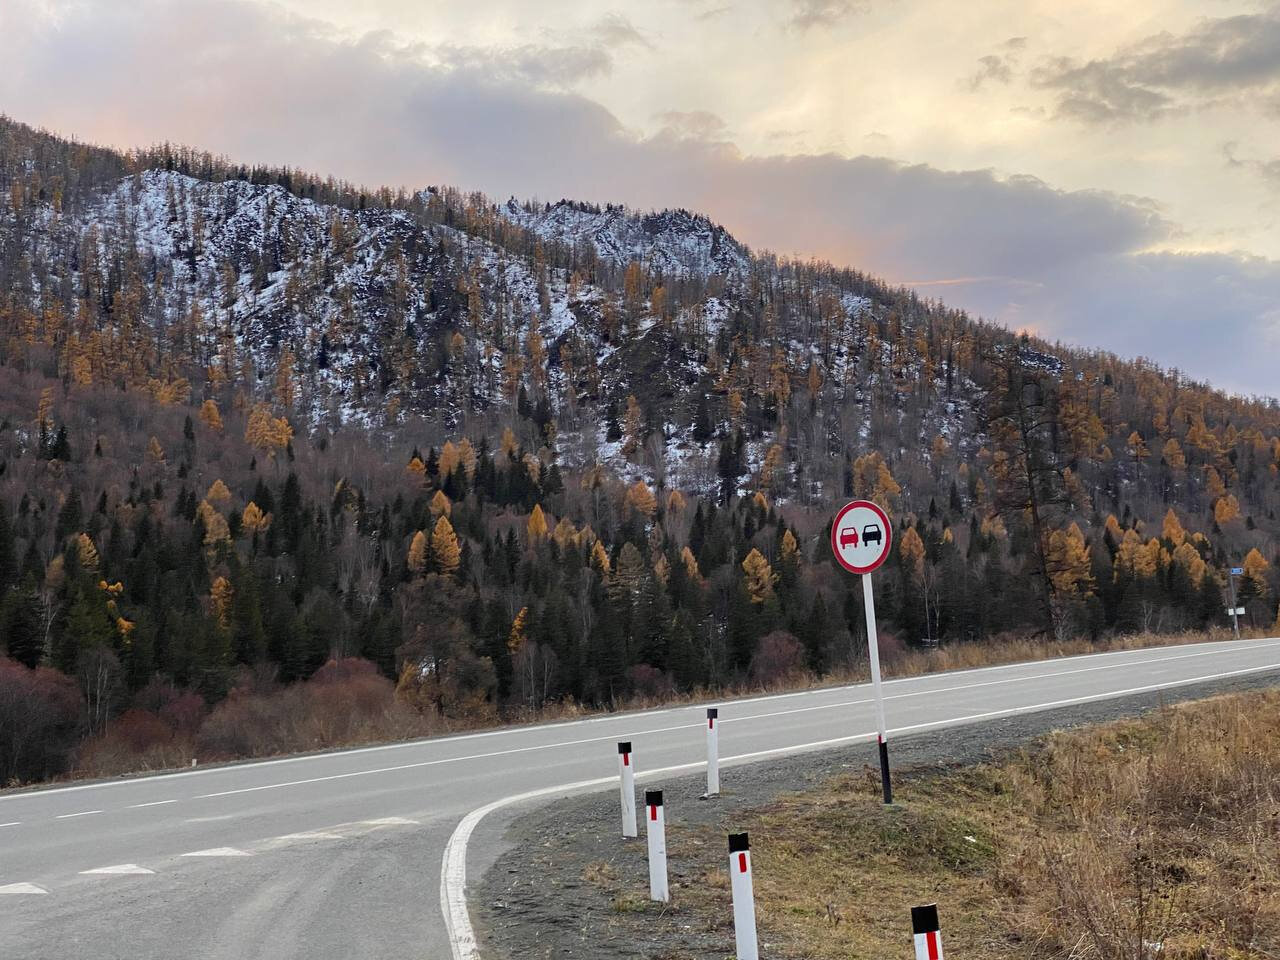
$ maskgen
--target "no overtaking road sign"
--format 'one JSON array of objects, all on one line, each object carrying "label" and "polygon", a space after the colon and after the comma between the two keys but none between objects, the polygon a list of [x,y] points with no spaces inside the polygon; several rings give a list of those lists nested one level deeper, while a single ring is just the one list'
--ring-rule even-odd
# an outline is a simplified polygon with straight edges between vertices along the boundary
[{"label": "no overtaking road sign", "polygon": [[838,512],[832,525],[832,548],[838,563],[851,573],[860,574],[870,573],[884,563],[889,554],[892,538],[891,524],[887,515],[877,504],[866,500],[855,500],[846,505]]}]

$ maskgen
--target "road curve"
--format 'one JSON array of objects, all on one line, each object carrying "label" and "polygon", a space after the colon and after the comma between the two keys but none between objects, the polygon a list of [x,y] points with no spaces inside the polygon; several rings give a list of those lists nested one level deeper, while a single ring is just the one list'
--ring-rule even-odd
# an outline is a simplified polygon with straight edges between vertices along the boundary
[{"label": "road curve", "polygon": [[[639,771],[696,767],[704,757],[703,708],[679,707],[575,721],[55,789],[0,794],[0,957],[45,960],[75,956],[92,960],[311,958],[339,960],[360,956],[422,960],[476,956],[466,942],[465,875],[486,868],[492,847],[467,849],[466,837],[482,823],[482,808],[495,809],[519,794],[563,793],[568,785],[610,781],[616,770],[615,740],[632,740]],[[1280,638],[1116,652],[887,681],[886,706],[891,736],[1156,689],[1280,669]],[[870,689],[860,685],[723,703],[719,746],[726,766],[875,735]]]}]

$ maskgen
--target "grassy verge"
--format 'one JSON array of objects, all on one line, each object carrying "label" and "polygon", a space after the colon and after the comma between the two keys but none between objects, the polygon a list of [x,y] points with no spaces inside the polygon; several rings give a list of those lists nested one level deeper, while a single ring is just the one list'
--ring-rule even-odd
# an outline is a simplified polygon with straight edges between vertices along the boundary
[{"label": "grassy verge", "polygon": [[[756,809],[740,821],[751,832],[761,936],[770,957],[840,959],[910,956],[909,906],[938,901],[947,955],[970,958],[1070,958],[1076,960],[1237,960],[1280,957],[1280,691],[1222,697],[1164,709],[1143,719],[1054,735],[1006,762],[900,778],[896,808],[882,807],[876,771],[847,775]],[[722,837],[695,829],[671,831],[670,846],[697,853],[667,908],[717,927],[729,912]],[[651,910],[642,888],[619,884],[606,870],[592,869],[583,879],[607,891],[619,911]]]}]

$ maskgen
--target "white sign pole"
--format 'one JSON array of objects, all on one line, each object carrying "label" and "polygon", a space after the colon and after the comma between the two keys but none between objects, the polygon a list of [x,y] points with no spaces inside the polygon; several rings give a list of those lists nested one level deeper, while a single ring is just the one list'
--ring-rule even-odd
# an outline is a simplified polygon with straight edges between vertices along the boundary
[{"label": "white sign pole", "polygon": [[665,817],[662,790],[645,791],[647,845],[650,887],[650,900],[657,902],[666,902],[670,901],[665,838]]},{"label": "white sign pole", "polygon": [[718,736],[718,708],[707,708],[707,797],[719,796]]},{"label": "white sign pole", "polygon": [[878,743],[884,804],[892,804],[892,789],[889,770],[886,719],[882,692],[877,630],[871,574],[865,573],[862,578],[867,636],[878,732]]},{"label": "white sign pole", "polygon": [[1229,572],[1229,582],[1231,605],[1230,611],[1232,616],[1233,624],[1233,633],[1236,640],[1240,640],[1239,623],[1238,624],[1239,610],[1236,601],[1235,578],[1237,568],[1232,568]]},{"label": "white sign pole", "polygon": [[751,863],[748,833],[729,835],[728,842],[736,950],[736,960],[759,960]]},{"label": "white sign pole", "polygon": [[638,836],[635,795],[634,765],[630,742],[618,742],[618,748],[620,779],[620,791],[622,822],[623,838],[634,838]]}]

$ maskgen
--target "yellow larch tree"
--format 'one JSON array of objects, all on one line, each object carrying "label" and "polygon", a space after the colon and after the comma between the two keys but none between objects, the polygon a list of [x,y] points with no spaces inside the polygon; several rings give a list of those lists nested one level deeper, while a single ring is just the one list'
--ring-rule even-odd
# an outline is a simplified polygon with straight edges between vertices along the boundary
[{"label": "yellow larch tree", "polygon": [[250,501],[243,511],[241,518],[241,529],[248,535],[264,533],[270,526],[272,519],[272,514],[264,513],[255,502]]},{"label": "yellow larch tree", "polygon": [[447,576],[453,576],[459,568],[461,560],[461,551],[456,534],[447,516],[441,514],[436,523],[431,538],[431,550],[432,560],[437,571]]},{"label": "yellow larch tree", "polygon": [[80,533],[76,539],[76,556],[81,567],[87,571],[97,571],[100,561],[99,554],[91,537],[86,533]]},{"label": "yellow larch tree", "polygon": [[1079,525],[1073,522],[1066,530],[1054,530],[1049,537],[1046,552],[1046,565],[1056,594],[1060,597],[1079,597],[1092,591],[1093,580],[1090,568],[1090,551]]},{"label": "yellow larch tree", "polygon": [[914,526],[908,526],[899,540],[899,556],[904,568],[917,580],[922,580],[924,572],[925,554],[925,546]]},{"label": "yellow larch tree", "polygon": [[1175,511],[1171,506],[1164,517],[1162,531],[1162,538],[1171,543],[1174,549],[1183,545],[1186,540],[1186,532],[1179,520]]},{"label": "yellow larch tree", "polygon": [[230,502],[232,494],[223,481],[219,478],[214,481],[207,491],[204,499],[211,503],[224,505]]},{"label": "yellow larch tree", "polygon": [[201,406],[198,414],[199,420],[212,430],[219,433],[223,432],[224,426],[217,403],[212,399],[206,399]]},{"label": "yellow larch tree", "polygon": [[611,563],[607,552],[603,544],[600,540],[596,540],[592,548],[590,559],[590,565],[594,569],[603,577],[608,577],[611,571]]},{"label": "yellow larch tree", "polygon": [[762,604],[773,595],[774,586],[778,578],[765,558],[758,549],[752,548],[742,563],[747,591],[753,603]]},{"label": "yellow larch tree", "polygon": [[1268,590],[1265,574],[1269,566],[1268,562],[1257,548],[1252,548],[1243,560],[1244,579],[1252,588],[1256,596],[1266,597]]},{"label": "yellow larch tree", "polygon": [[212,582],[210,590],[210,604],[215,618],[222,630],[229,629],[230,617],[234,595],[233,587],[226,577],[220,575]]},{"label": "yellow larch tree", "polygon": [[451,516],[452,507],[452,503],[449,497],[441,490],[437,490],[429,503],[429,510],[432,517]]},{"label": "yellow larch tree", "polygon": [[653,493],[642,480],[637,480],[635,484],[628,488],[624,498],[624,504],[628,511],[635,511],[647,520],[652,519],[656,512],[657,504],[656,499]]},{"label": "yellow larch tree", "polygon": [[527,522],[527,529],[528,539],[531,544],[538,542],[548,534],[548,523],[540,504],[535,504]]},{"label": "yellow larch tree", "polygon": [[698,584],[702,584],[702,577],[698,565],[697,560],[692,551],[688,546],[682,548],[680,555],[688,579],[693,583]]},{"label": "yellow larch tree", "polygon": [[528,606],[521,608],[514,620],[509,633],[507,644],[509,652],[513,655],[517,654],[527,642],[526,626],[528,615]]},{"label": "yellow larch tree", "polygon": [[407,558],[407,564],[410,571],[419,576],[426,572],[429,559],[429,539],[423,530],[417,530],[411,541]]}]

